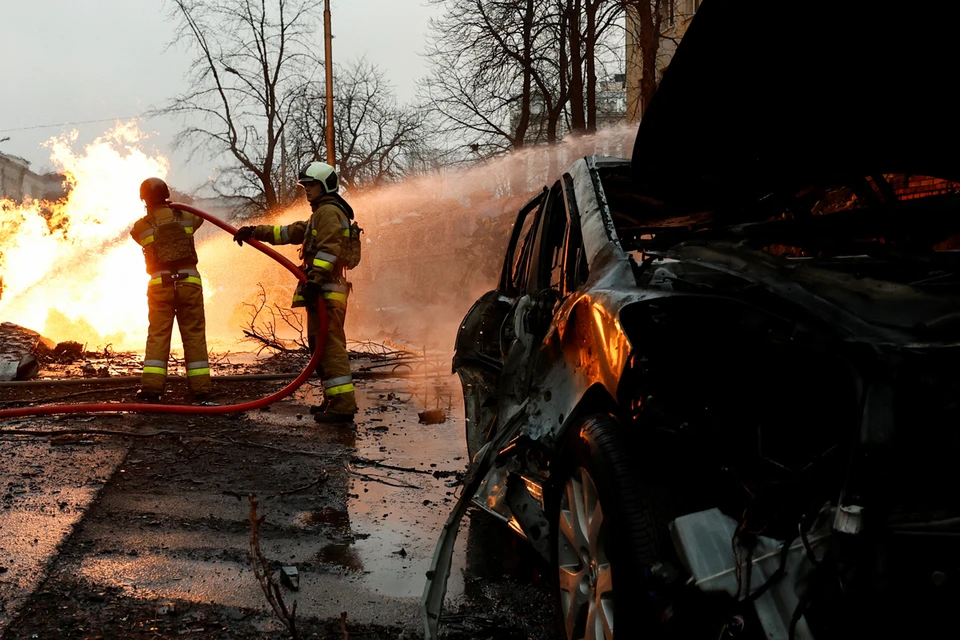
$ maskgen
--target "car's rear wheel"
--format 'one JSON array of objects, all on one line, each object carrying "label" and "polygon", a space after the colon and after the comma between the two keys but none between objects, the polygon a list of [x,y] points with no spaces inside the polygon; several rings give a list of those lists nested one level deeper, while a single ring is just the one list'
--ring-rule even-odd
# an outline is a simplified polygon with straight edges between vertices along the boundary
[{"label": "car's rear wheel", "polygon": [[553,488],[552,507],[552,548],[556,581],[557,611],[564,637],[568,640],[599,640],[660,638],[665,630],[663,623],[669,616],[668,601],[656,594],[654,571],[660,562],[663,533],[651,507],[648,489],[639,482],[635,472],[638,456],[629,450],[616,421],[606,416],[587,418],[572,430],[560,462],[559,480]]}]

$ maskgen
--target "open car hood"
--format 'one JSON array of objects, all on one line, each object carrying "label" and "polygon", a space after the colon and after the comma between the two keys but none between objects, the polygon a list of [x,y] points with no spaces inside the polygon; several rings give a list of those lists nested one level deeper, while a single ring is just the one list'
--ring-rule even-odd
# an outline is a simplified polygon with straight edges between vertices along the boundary
[{"label": "open car hood", "polygon": [[960,39],[954,34],[960,13],[960,3],[938,1],[915,6],[844,0],[703,0],[641,122],[633,154],[634,178],[646,192],[685,210],[745,206],[770,193],[802,189],[807,185],[883,173],[926,175],[953,180],[960,179],[960,95],[953,86],[960,59]]}]

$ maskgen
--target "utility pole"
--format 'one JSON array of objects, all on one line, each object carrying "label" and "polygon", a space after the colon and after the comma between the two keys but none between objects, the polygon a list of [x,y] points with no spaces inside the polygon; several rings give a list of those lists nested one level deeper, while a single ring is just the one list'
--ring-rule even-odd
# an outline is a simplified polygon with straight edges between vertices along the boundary
[{"label": "utility pole", "polygon": [[335,145],[333,119],[333,74],[330,0],[325,0],[324,19],[325,49],[326,91],[326,130],[327,164],[335,168]]},{"label": "utility pole", "polygon": [[287,159],[285,139],[285,130],[281,130],[281,137],[280,141],[281,151],[281,177],[280,184],[282,185],[281,200],[285,205],[288,201],[288,197],[289,187],[287,181]]}]

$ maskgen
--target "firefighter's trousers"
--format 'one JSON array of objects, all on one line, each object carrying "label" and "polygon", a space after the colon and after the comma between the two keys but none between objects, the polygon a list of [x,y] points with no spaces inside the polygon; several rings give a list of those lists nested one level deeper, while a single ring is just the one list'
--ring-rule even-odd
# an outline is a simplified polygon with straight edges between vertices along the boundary
[{"label": "firefighter's trousers", "polygon": [[205,336],[205,321],[202,288],[200,284],[177,282],[160,283],[148,286],[149,325],[144,360],[141,388],[144,392],[162,393],[166,382],[172,330],[175,318],[178,325],[183,345],[188,387],[193,394],[209,394],[212,388]]},{"label": "firefighter's trousers", "polygon": [[[354,414],[358,411],[348,355],[346,347],[346,338],[344,326],[346,311],[346,300],[338,301],[327,299],[325,303],[328,320],[328,331],[323,356],[317,370],[323,384],[325,400],[325,411],[340,414]],[[308,323],[308,342],[312,353],[315,348],[316,336],[319,330],[319,314],[317,310],[307,307]]]}]

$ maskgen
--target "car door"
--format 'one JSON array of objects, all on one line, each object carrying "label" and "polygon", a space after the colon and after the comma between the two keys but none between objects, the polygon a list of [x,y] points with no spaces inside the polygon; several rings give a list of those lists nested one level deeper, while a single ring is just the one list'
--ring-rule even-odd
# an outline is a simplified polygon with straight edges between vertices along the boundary
[{"label": "car door", "polygon": [[460,378],[464,394],[468,453],[472,459],[486,440],[497,416],[497,398],[500,378],[503,370],[503,339],[501,333],[505,319],[514,308],[517,301],[525,292],[528,268],[538,220],[547,192],[545,188],[520,210],[513,228],[497,288],[481,296],[464,317],[456,338],[453,368]]},{"label": "car door", "polygon": [[520,294],[504,321],[501,336],[504,364],[499,386],[500,418],[505,421],[519,408],[528,396],[535,366],[542,342],[550,327],[558,304],[571,291],[569,274],[571,270],[570,252],[579,237],[579,225],[572,223],[571,210],[576,211],[575,204],[571,206],[573,194],[565,185],[568,175],[564,180],[558,181],[548,193],[535,226]]}]

